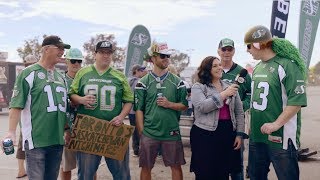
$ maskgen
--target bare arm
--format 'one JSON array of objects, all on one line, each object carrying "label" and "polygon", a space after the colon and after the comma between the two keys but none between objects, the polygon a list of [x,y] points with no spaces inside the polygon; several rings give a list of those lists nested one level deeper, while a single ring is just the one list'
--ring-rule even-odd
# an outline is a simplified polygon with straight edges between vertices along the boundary
[{"label": "bare arm", "polygon": [[90,107],[91,107],[91,104],[94,104],[96,99],[95,100],[95,96],[91,95],[89,95],[83,96],[83,97],[76,94],[72,94],[70,97],[71,100],[73,104],[78,105],[82,104],[83,105]]},{"label": "bare arm", "polygon": [[143,111],[139,110],[137,110],[135,115],[136,117],[136,127],[139,133],[139,135],[141,135],[143,130],[144,122],[144,116]]},{"label": "bare arm", "polygon": [[11,108],[9,112],[9,130],[7,134],[4,138],[4,139],[8,138],[12,140],[14,143],[15,145],[16,139],[16,128],[19,122],[21,117],[21,113],[22,109],[15,108]]},{"label": "bare arm", "polygon": [[301,108],[301,106],[286,106],[284,109],[284,110],[274,122],[270,123],[265,123],[261,128],[261,132],[265,134],[271,134],[271,133],[276,131],[279,129],[289,121],[292,117],[298,113]]},{"label": "bare arm", "polygon": [[161,106],[165,108],[169,108],[177,111],[183,111],[189,108],[187,107],[189,106],[185,106],[185,105],[181,103],[177,103],[171,102],[169,100],[168,101],[166,97],[159,97],[157,100],[158,107],[159,106]]}]

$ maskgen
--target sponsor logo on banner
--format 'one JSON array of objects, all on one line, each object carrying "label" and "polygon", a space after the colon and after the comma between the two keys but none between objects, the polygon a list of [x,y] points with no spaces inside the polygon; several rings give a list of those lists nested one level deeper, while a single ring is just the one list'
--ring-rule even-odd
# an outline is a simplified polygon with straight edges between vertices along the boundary
[{"label": "sponsor logo on banner", "polygon": [[139,46],[145,46],[147,44],[149,37],[146,35],[142,33],[135,33],[132,39],[131,38],[131,43]]}]

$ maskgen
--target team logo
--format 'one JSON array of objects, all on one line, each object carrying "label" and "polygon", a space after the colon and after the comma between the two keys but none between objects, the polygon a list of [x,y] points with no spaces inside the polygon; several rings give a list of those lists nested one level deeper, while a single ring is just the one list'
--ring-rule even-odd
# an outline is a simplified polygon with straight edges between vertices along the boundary
[{"label": "team logo", "polygon": [[148,36],[141,33],[135,33],[132,39],[131,38],[131,43],[139,46],[145,46],[149,38]]},{"label": "team logo", "polygon": [[296,94],[304,94],[305,92],[305,85],[300,85],[296,87],[294,91]]},{"label": "team logo", "polygon": [[271,72],[272,74],[275,70],[275,68],[271,67],[269,69],[270,74]]},{"label": "team logo", "polygon": [[12,97],[11,98],[17,97],[19,93],[19,91],[17,90],[13,90]]},{"label": "team logo", "polygon": [[263,37],[266,33],[267,32],[263,29],[259,29],[253,33],[252,36],[253,39],[257,39]]},{"label": "team logo", "polygon": [[319,6],[319,2],[315,0],[305,0],[303,6],[302,11],[306,14],[310,16],[316,16],[317,14],[317,13]]},{"label": "team logo", "polygon": [[111,48],[112,46],[112,45],[109,41],[105,41],[101,43],[100,48]]},{"label": "team logo", "polygon": [[39,72],[37,75],[39,79],[45,79],[46,76],[45,75],[43,72]]}]

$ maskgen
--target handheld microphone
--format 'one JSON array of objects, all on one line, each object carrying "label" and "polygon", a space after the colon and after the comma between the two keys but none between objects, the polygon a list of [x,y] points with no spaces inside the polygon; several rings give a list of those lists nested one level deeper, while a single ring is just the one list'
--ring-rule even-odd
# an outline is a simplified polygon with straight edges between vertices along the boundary
[{"label": "handheld microphone", "polygon": [[[235,82],[233,83],[238,85],[244,83],[245,79],[244,80],[245,76],[249,73],[248,72],[246,69],[242,69],[238,75],[236,77],[234,81]],[[226,101],[226,104],[229,105],[233,96],[229,96]]]}]

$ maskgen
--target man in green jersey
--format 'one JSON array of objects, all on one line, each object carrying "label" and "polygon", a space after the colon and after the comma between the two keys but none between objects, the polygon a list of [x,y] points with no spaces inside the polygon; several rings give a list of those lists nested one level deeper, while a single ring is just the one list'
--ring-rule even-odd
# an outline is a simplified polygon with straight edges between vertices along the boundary
[{"label": "man in green jersey", "polygon": [[245,34],[244,41],[247,45],[247,50],[255,60],[261,60],[255,68],[252,77],[251,118],[250,138],[249,157],[249,169],[250,179],[257,180],[262,180],[267,179],[270,162],[272,163],[279,180],[292,180],[299,179],[299,169],[297,157],[297,152],[300,142],[301,117],[300,110],[307,105],[306,90],[305,82],[306,76],[306,68],[297,48],[288,41],[280,38],[273,38],[268,28],[261,26],[254,26]]},{"label": "man in green jersey", "polygon": [[[224,38],[219,42],[218,49],[217,51],[219,55],[221,60],[221,64],[223,69],[223,73],[222,78],[223,80],[228,82],[233,83],[239,74],[242,69],[245,69],[233,61],[233,57],[235,53],[234,41],[228,38]],[[248,110],[250,106],[251,88],[251,78],[249,74],[247,74],[244,79],[244,83],[239,84],[238,94],[239,93],[241,100],[243,104],[243,108],[244,112]],[[248,138],[248,134],[243,134],[242,138],[241,150],[234,150],[234,155],[237,160],[239,155],[240,156],[240,160],[239,164],[234,164],[234,166],[231,170],[231,176],[232,180],[242,180],[244,179],[243,172],[243,157],[244,145],[243,140],[244,138]]]},{"label": "man in green jersey", "polygon": [[153,70],[139,80],[135,89],[135,99],[136,121],[138,130],[141,135],[140,140],[139,166],[142,167],[140,177],[143,180],[151,180],[151,171],[154,165],[159,148],[161,148],[162,155],[165,166],[170,166],[172,173],[172,179],[183,179],[181,165],[185,164],[184,155],[179,126],[180,111],[186,110],[188,107],[186,86],[178,76],[174,75],[168,71],[169,60],[171,52],[169,51],[166,43],[158,43],[154,42],[148,50],[153,66]]},{"label": "man in green jersey", "polygon": [[[130,88],[128,81],[123,73],[109,66],[110,65],[115,47],[110,41],[99,41],[95,47],[95,64],[87,66],[79,70],[71,86],[69,93],[71,96],[71,101],[78,105],[77,113],[91,116],[108,121],[115,126],[121,126],[125,117],[129,112],[132,106],[133,98],[133,94]],[[78,179],[83,180],[92,179],[100,164],[101,156],[81,152],[77,152],[78,174]],[[105,160],[114,179],[121,180],[130,180],[129,161],[128,149],[123,161],[121,161],[105,157]]]},{"label": "man in green jersey", "polygon": [[26,154],[27,173],[29,179],[40,179],[57,180],[64,143],[64,129],[66,125],[67,87],[63,76],[55,70],[54,65],[61,61],[61,57],[64,53],[64,49],[70,48],[70,45],[64,44],[58,36],[48,36],[43,41],[41,51],[42,54],[39,62],[29,66],[22,71],[18,76],[16,80],[10,105],[9,118],[9,134],[6,136],[14,141],[16,140],[16,126],[21,118],[21,128],[23,140],[23,148]]}]

